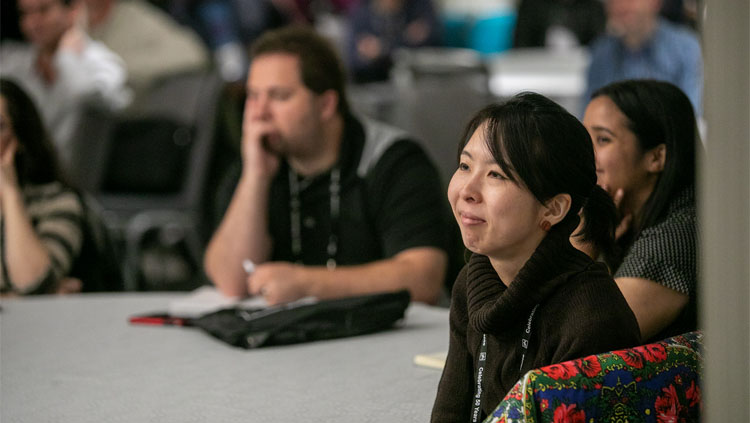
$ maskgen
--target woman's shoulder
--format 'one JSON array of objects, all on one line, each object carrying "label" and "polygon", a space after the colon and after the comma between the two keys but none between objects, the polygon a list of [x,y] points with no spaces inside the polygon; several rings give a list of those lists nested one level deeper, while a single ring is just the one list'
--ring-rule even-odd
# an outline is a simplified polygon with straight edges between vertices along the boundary
[{"label": "woman's shoulder", "polygon": [[661,233],[668,233],[672,231],[688,229],[694,231],[697,225],[696,206],[694,193],[692,189],[685,189],[672,198],[667,208],[664,218],[655,224],[643,230],[641,234],[651,235]]},{"label": "woman's shoulder", "polygon": [[645,258],[658,257],[669,262],[671,256],[682,256],[686,254],[695,255],[696,241],[698,230],[696,211],[696,205],[692,193],[683,192],[672,200],[668,207],[666,215],[657,223],[642,230],[630,246],[628,256]]},{"label": "woman's shoulder", "polygon": [[564,286],[568,289],[569,293],[580,293],[591,292],[597,295],[602,292],[607,292],[618,288],[607,266],[603,262],[593,261],[589,264],[579,271],[569,275],[567,283]]},{"label": "woman's shoulder", "polygon": [[615,281],[604,264],[597,262],[593,262],[588,266],[580,271],[568,276],[567,280],[550,298],[550,302],[556,305],[561,311],[561,319],[571,319],[575,321],[593,313],[599,316],[605,308],[612,312],[618,312],[628,307]]},{"label": "woman's shoulder", "polygon": [[628,252],[617,270],[615,277],[639,277],[652,280],[669,285],[666,281],[673,279],[695,280],[698,229],[695,204],[692,195],[684,193],[671,202],[666,217],[656,224],[643,230],[629,247]]},{"label": "woman's shoulder", "polygon": [[637,334],[638,327],[634,316],[620,290],[604,264],[600,263],[593,263],[582,271],[570,276],[568,281],[550,299],[550,307],[556,315],[556,324],[562,327],[577,327],[587,333],[600,333],[612,331]]}]

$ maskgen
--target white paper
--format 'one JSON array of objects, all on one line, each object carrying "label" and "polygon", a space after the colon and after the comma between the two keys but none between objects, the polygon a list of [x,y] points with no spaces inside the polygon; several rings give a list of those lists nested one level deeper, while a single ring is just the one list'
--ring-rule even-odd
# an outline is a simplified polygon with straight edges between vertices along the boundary
[{"label": "white paper", "polygon": [[168,305],[168,312],[170,316],[179,317],[197,317],[221,309],[239,305],[244,308],[265,308],[269,306],[264,298],[260,296],[255,296],[247,298],[231,297],[226,296],[220,293],[215,287],[206,285],[199,288],[181,298],[171,301]]}]

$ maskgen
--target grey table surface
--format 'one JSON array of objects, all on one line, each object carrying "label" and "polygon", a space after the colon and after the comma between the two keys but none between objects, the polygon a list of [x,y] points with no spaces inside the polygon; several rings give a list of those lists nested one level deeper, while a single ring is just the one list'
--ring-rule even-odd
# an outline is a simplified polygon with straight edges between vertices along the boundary
[{"label": "grey table surface", "polygon": [[290,421],[323,422],[428,422],[441,371],[413,365],[415,354],[448,350],[448,310],[416,304],[410,306],[405,320],[397,329],[365,336],[254,350],[242,350],[223,344],[195,328],[129,325],[127,320],[131,315],[162,310],[180,294],[123,293],[4,299],[0,303],[0,419],[4,423],[27,422],[267,422]]}]

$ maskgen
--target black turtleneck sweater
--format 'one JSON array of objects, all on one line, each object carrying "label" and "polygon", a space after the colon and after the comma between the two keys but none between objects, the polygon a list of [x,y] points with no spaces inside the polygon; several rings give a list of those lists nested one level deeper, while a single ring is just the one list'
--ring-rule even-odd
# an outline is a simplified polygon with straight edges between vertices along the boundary
[{"label": "black turtleneck sweater", "polygon": [[[483,378],[482,417],[491,413],[507,393],[526,371],[536,368],[589,355],[639,345],[639,329],[635,317],[614,281],[602,264],[596,263],[569,243],[572,221],[554,226],[515,278],[507,287],[500,279],[486,256],[474,254],[459,275],[453,289],[450,316],[450,347],[432,413],[431,422],[469,422],[475,389],[476,366],[483,334],[487,334],[487,359]],[[521,339],[532,309],[536,304],[540,304],[533,317],[529,344],[524,361],[523,370],[519,369],[522,354]]]}]

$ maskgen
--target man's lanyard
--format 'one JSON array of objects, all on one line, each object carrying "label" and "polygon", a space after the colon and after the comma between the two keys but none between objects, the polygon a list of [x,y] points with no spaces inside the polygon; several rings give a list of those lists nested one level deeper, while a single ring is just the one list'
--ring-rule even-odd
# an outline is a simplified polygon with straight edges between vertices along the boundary
[{"label": "man's lanyard", "polygon": [[[338,228],[340,212],[340,168],[337,166],[330,171],[329,195],[330,207],[330,223],[331,227],[327,247],[327,252],[328,258],[326,264],[327,268],[333,270],[336,266],[336,257],[338,249]],[[289,167],[290,209],[290,217],[291,245],[293,257],[295,262],[301,262],[302,247],[301,230],[302,223],[300,194],[302,189],[297,175],[291,167]]]},{"label": "man's lanyard", "polygon": [[[487,358],[487,336],[485,332],[482,338],[479,355],[477,362],[477,368],[475,377],[476,387],[473,403],[472,416],[472,423],[476,423],[480,421],[481,413],[481,408],[483,392],[483,380],[486,360]],[[535,312],[540,304],[536,304],[532,310],[528,318],[526,326],[522,336],[521,345],[521,357],[519,371],[522,371],[525,357],[528,348],[531,331],[531,326]]]}]

